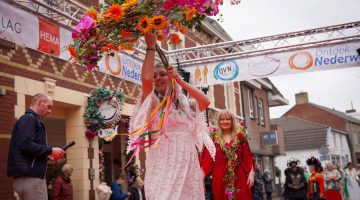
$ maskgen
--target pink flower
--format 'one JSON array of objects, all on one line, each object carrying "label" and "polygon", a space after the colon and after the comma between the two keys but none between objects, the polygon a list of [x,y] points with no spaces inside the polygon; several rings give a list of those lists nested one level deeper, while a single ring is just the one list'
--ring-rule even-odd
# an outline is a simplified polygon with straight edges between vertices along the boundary
[{"label": "pink flower", "polygon": [[86,15],[86,16],[83,17],[80,21],[78,25],[76,25],[75,29],[72,34],[72,39],[77,38],[79,33],[84,33],[91,28],[95,27],[94,26],[94,20],[90,17]]},{"label": "pink flower", "polygon": [[245,126],[245,122],[243,121],[242,120],[240,124],[243,128]]},{"label": "pink flower", "polygon": [[163,8],[166,10],[171,10],[172,5],[173,7],[173,2],[172,4],[171,0],[167,1],[163,3]]}]

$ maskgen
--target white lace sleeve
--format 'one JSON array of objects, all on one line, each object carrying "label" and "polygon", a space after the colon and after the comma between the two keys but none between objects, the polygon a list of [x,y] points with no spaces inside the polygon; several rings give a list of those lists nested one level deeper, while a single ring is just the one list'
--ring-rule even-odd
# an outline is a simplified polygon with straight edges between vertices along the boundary
[{"label": "white lace sleeve", "polygon": [[[137,99],[133,112],[131,119],[130,118],[129,132],[131,132],[138,129],[146,123],[147,121],[148,116],[153,103],[156,103],[156,99],[154,92],[151,92],[145,99],[141,104],[141,100],[142,94],[141,92],[137,98]],[[129,137],[129,139],[127,149],[127,154],[135,148],[130,145],[137,140],[139,136],[134,134]]]},{"label": "white lace sleeve", "polygon": [[216,150],[215,146],[209,135],[209,131],[206,122],[205,117],[205,113],[200,111],[199,108],[197,101],[193,100],[189,101],[189,102],[191,110],[194,112],[193,116],[195,117],[194,122],[195,122],[194,127],[194,133],[196,140],[196,145],[199,150],[203,150],[203,144],[208,150],[213,159],[214,160],[215,160]]}]

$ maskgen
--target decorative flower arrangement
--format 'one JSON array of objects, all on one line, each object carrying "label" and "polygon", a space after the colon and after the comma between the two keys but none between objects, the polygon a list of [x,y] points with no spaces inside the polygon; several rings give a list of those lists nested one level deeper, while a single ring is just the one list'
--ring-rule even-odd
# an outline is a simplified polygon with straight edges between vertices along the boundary
[{"label": "decorative flower arrangement", "polygon": [[231,142],[229,143],[225,143],[222,138],[221,135],[221,130],[218,131],[215,127],[209,127],[210,136],[211,136],[214,142],[214,143],[219,145],[221,150],[224,152],[227,159],[227,172],[225,178],[226,185],[225,192],[229,200],[234,200],[238,191],[238,190],[235,186],[235,181],[237,178],[235,171],[236,168],[239,164],[236,152],[240,145],[246,140],[246,136],[245,134],[246,128],[244,122],[241,122],[239,127],[237,127],[237,132],[235,136]]},{"label": "decorative flower arrangement", "polygon": [[120,101],[120,105],[122,106],[124,99],[124,95],[123,93],[116,90],[112,91],[111,91],[107,88],[99,88],[91,93],[91,94],[88,98],[88,106],[87,106],[83,115],[87,129],[85,133],[86,137],[90,139],[94,138],[97,134],[98,131],[106,126],[106,123],[104,119],[99,111],[99,106],[105,101],[111,100],[111,99],[115,98],[119,100]]},{"label": "decorative flower arrangement", "polygon": [[[140,37],[152,29],[155,30],[158,40],[166,39],[170,42],[175,44],[180,42],[179,33],[185,33],[186,29],[194,27],[199,30],[201,27],[201,21],[207,16],[214,16],[218,14],[219,10],[219,5],[223,0],[127,0],[111,0],[112,5],[106,7],[99,13],[93,8],[87,11],[86,15],[79,22],[72,34],[74,42],[68,49],[73,59],[78,63],[86,66],[88,70],[94,69],[104,53],[111,54],[120,50],[132,50],[134,45]],[[238,1],[230,1],[235,4],[240,3]]]}]

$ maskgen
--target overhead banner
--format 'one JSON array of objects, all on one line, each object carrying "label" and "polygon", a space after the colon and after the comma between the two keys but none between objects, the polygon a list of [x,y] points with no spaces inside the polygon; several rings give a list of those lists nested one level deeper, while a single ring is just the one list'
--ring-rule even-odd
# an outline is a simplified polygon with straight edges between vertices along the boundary
[{"label": "overhead banner", "polygon": [[236,81],[248,80],[268,77],[306,72],[310,72],[334,69],[354,67],[360,67],[360,57],[355,49],[360,49],[360,41],[353,41],[341,44],[327,44],[323,46],[315,48],[306,48],[302,50],[268,54],[259,56],[249,57],[231,60],[216,63],[212,63],[183,68],[191,74],[190,79],[191,83],[198,86],[205,85],[212,85]]},{"label": "overhead banner", "polygon": [[[299,73],[360,66],[360,58],[356,51],[360,46],[360,40],[339,44],[328,44],[315,48],[306,48],[302,50],[268,54],[231,60],[227,60],[222,62],[205,64],[183,68],[190,73],[190,83],[197,86],[210,85],[269,77],[274,76]],[[22,9],[16,7],[3,1],[0,1],[0,38],[38,50],[69,61],[70,55],[66,47],[73,42],[71,35],[71,31],[63,27],[39,17]],[[137,84],[141,84],[141,71],[142,63],[136,59],[121,53],[117,53],[114,57],[106,56],[98,63],[100,70],[105,73]]]}]

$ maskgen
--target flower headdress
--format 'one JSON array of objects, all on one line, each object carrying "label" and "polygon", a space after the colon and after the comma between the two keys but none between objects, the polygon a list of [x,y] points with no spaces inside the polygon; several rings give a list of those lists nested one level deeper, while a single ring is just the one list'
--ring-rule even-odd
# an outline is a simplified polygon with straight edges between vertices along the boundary
[{"label": "flower headdress", "polygon": [[321,162],[318,160],[320,159],[318,159],[313,156],[309,158],[308,158],[306,162],[309,166],[314,166],[315,170],[317,173],[321,173],[323,171],[323,167],[321,166]]},{"label": "flower headdress", "polygon": [[300,163],[300,159],[299,161],[297,158],[290,158],[287,162],[287,166],[290,167],[291,167],[291,164],[294,163],[297,165],[301,164]]}]

